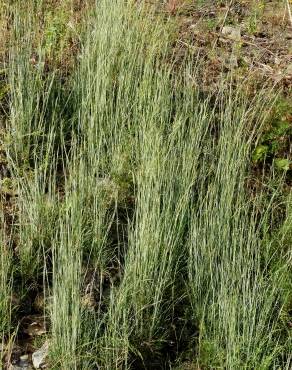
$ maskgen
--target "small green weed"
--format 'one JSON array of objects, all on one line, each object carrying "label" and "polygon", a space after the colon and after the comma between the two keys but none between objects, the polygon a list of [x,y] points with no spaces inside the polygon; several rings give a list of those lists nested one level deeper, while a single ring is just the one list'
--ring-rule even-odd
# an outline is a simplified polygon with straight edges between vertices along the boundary
[{"label": "small green weed", "polygon": [[291,162],[291,158],[289,158],[290,149],[290,141],[292,133],[292,110],[288,99],[279,98],[275,105],[270,119],[266,129],[265,129],[258,145],[254,150],[252,157],[253,161],[257,163],[260,163],[267,160],[268,162],[274,161],[275,167],[287,171],[289,170]]},{"label": "small green weed", "polygon": [[258,30],[260,20],[265,8],[265,4],[263,0],[257,1],[257,0],[253,3],[250,15],[248,18],[247,24],[247,28],[249,33],[252,34],[256,33]]}]

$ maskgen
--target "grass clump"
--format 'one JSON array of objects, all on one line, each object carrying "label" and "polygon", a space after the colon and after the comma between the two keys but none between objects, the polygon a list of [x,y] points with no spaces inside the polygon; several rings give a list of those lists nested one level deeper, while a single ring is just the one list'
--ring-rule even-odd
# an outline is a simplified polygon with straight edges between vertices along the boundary
[{"label": "grass clump", "polygon": [[0,235],[1,255],[0,260],[1,264],[0,275],[0,324],[1,346],[4,346],[5,340],[10,333],[11,327],[12,301],[12,287],[13,281],[12,258],[10,250],[11,247],[10,242],[10,236],[6,227],[4,219],[3,209],[1,209],[1,222]]},{"label": "grass clump", "polygon": [[[282,187],[268,182],[270,200],[262,189],[254,194],[248,187],[253,152],[265,122],[270,101],[261,94],[252,100],[226,79],[216,94],[202,95],[196,85],[195,57],[191,52],[179,63],[171,51],[177,30],[174,22],[159,16],[151,7],[132,1],[114,0],[109,7],[107,0],[101,0],[88,13],[80,38],[80,50],[70,77],[64,82],[52,60],[46,65],[54,53],[53,49],[67,40],[65,25],[68,14],[58,20],[50,12],[43,31],[32,12],[36,2],[29,2],[24,8],[16,4],[9,66],[10,110],[7,120],[5,154],[12,184],[16,184],[17,221],[11,233],[17,247],[3,246],[1,278],[0,308],[3,342],[10,330],[11,309],[8,297],[15,287],[11,271],[12,256],[25,296],[40,294],[44,297],[44,308],[36,310],[47,321],[49,350],[48,367],[54,369],[169,369],[187,363],[196,368],[252,369],[289,368],[291,361],[289,355],[290,335],[285,326],[289,321],[290,257],[289,250],[291,217],[289,208],[274,221],[275,207],[286,209],[286,204],[277,204],[282,195]],[[38,26],[38,37],[31,31]]]},{"label": "grass clump", "polygon": [[[251,150],[252,132],[248,127],[249,122],[254,122],[250,114],[255,115],[258,110],[250,111],[247,104],[235,98],[225,104],[220,121],[219,138],[213,149],[215,164],[209,181],[201,184],[201,193],[193,208],[190,237],[188,241],[189,248],[189,275],[190,297],[200,331],[198,351],[206,366],[232,369],[239,368],[261,368],[266,369],[276,366],[278,356],[282,351],[278,334],[278,321],[288,292],[283,287],[288,272],[287,259],[282,260],[281,264],[271,267],[278,258],[267,235],[268,231],[266,218],[273,201],[268,204],[266,210],[259,216],[257,203],[259,198],[252,203],[247,199],[245,187],[247,165]],[[256,107],[255,101],[252,107]]]}]

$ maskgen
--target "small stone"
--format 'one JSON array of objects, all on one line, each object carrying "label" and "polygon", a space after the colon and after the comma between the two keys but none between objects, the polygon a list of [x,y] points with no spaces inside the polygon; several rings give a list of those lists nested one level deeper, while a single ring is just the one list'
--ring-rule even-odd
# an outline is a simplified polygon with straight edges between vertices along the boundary
[{"label": "small stone", "polygon": [[238,66],[238,59],[236,55],[232,54],[231,56],[230,54],[229,62],[229,66],[232,68],[237,68]]},{"label": "small stone", "polygon": [[20,304],[20,300],[18,296],[16,294],[12,294],[11,298],[11,302],[13,306],[19,306]]},{"label": "small stone", "polygon": [[292,76],[292,64],[291,64],[289,65],[288,65],[287,69],[286,67],[285,75],[290,76]]},{"label": "small stone", "polygon": [[19,346],[15,344],[9,345],[5,350],[6,353],[4,357],[4,362],[11,365],[17,365],[19,361],[20,357],[22,353],[22,348]]},{"label": "small stone", "polygon": [[29,357],[26,353],[25,355],[20,356],[20,360],[23,361],[28,361]]},{"label": "small stone", "polygon": [[14,358],[11,359],[11,362],[8,367],[8,370],[32,370],[32,367],[29,360],[29,355],[27,354],[25,354],[20,356],[19,355],[18,359]]},{"label": "small stone", "polygon": [[16,364],[10,364],[8,368],[8,370],[33,370],[33,368],[31,366],[28,361],[20,361]]},{"label": "small stone", "polygon": [[45,300],[43,295],[37,295],[34,302],[34,307],[40,312],[44,310],[45,304]]},{"label": "small stone", "polygon": [[225,26],[224,26],[222,30],[222,34],[230,39],[234,41],[240,41],[241,39],[241,31],[239,27]]},{"label": "small stone", "polygon": [[43,368],[45,365],[46,360],[48,355],[49,346],[48,341],[46,341],[41,348],[32,354],[32,360],[34,368],[37,369]]},{"label": "small stone", "polygon": [[90,311],[94,311],[94,310],[96,306],[96,301],[92,293],[90,292],[89,292],[82,297],[81,302],[82,306]]},{"label": "small stone", "polygon": [[192,32],[194,35],[199,35],[200,31],[197,26],[196,24],[191,24],[189,27],[189,28]]},{"label": "small stone", "polygon": [[44,317],[35,315],[31,315],[26,317],[26,320],[23,321],[23,332],[27,334],[31,337],[40,336],[46,333],[46,323]]}]

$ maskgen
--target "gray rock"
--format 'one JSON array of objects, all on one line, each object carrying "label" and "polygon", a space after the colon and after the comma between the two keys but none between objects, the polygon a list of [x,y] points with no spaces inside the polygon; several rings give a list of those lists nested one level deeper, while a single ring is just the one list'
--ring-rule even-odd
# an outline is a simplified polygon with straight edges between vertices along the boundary
[{"label": "gray rock", "polygon": [[241,39],[241,31],[239,27],[229,26],[224,26],[222,30],[222,35],[223,35],[230,39],[234,41],[240,41]]},{"label": "gray rock", "polygon": [[22,356],[23,358],[25,357],[25,359],[20,359],[16,364],[11,364],[9,365],[8,370],[33,370],[32,366],[31,365],[28,360],[28,357]]},{"label": "gray rock", "polygon": [[46,364],[46,360],[48,356],[49,344],[47,340],[42,347],[38,350],[32,354],[32,360],[34,368],[37,369],[44,368]]}]

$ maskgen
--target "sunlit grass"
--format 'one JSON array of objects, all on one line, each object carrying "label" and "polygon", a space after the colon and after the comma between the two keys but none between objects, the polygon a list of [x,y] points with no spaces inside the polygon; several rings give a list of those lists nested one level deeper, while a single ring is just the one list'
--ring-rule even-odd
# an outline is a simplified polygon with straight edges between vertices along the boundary
[{"label": "sunlit grass", "polygon": [[50,366],[55,369],[106,369],[173,368],[183,354],[177,353],[182,334],[182,321],[189,326],[190,338],[184,338],[190,362],[202,368],[251,369],[290,368],[289,334],[285,327],[290,304],[287,292],[292,287],[289,280],[291,212],[288,207],[286,220],[276,233],[270,222],[281,186],[274,186],[268,199],[262,190],[251,198],[247,186],[252,150],[269,110],[270,93],[260,94],[252,100],[237,86],[226,80],[214,95],[202,97],[196,85],[195,55],[188,54],[178,67],[171,52],[177,31],[174,22],[135,2],[101,0],[87,16],[80,39],[80,50],[71,74],[64,84],[59,70],[47,61],[46,43],[33,32],[38,23],[33,1],[24,9],[15,4],[14,35],[9,58],[10,111],[5,130],[7,157],[12,178],[16,185],[17,222],[12,231],[17,243],[15,263],[6,233],[1,233],[0,315],[2,336],[5,341],[11,326],[12,260],[28,295],[30,281],[43,283],[38,287],[45,299],[44,313],[49,324]]}]

